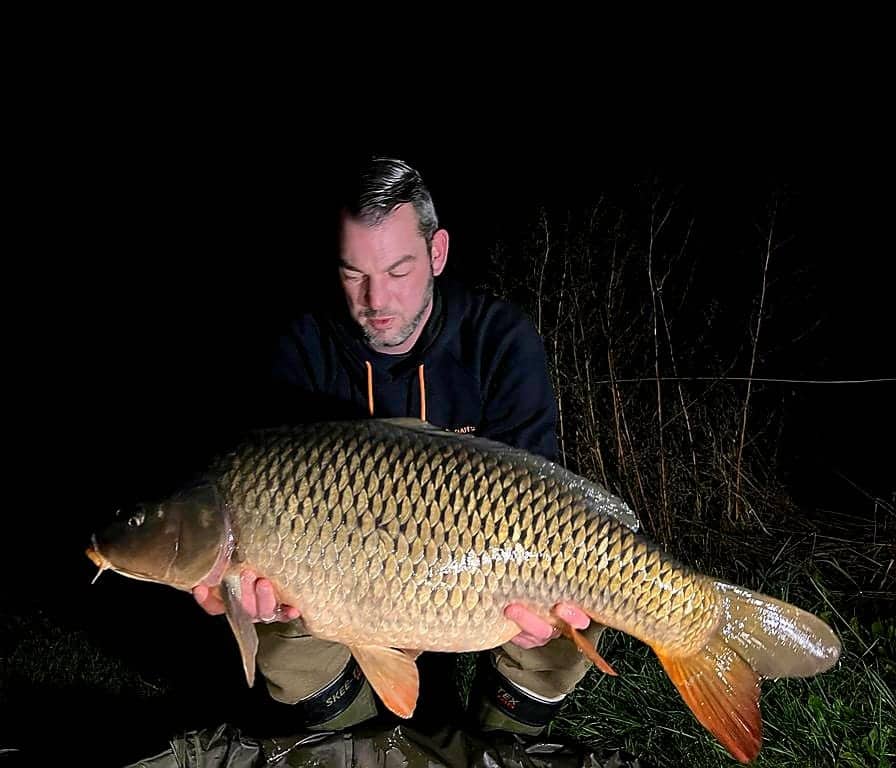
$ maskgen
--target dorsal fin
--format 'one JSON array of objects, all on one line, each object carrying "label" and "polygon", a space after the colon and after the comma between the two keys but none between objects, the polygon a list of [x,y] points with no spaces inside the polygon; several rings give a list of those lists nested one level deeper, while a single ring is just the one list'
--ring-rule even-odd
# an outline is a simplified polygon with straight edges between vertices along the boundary
[{"label": "dorsal fin", "polygon": [[391,425],[425,434],[436,435],[442,437],[464,437],[452,431],[444,428],[439,427],[427,421],[423,421],[418,418],[412,417],[386,417],[373,419],[387,425]]}]

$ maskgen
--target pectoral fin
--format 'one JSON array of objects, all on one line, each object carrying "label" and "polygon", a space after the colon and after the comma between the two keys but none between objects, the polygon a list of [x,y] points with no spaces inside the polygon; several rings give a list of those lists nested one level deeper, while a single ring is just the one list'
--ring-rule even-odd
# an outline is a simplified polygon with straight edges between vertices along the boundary
[{"label": "pectoral fin", "polygon": [[613,676],[617,676],[617,672],[610,666],[608,662],[601,657],[592,643],[574,627],[552,612],[552,617],[554,621],[554,625],[567,637],[573,641],[578,648],[598,669],[606,674]]},{"label": "pectoral fin", "polygon": [[387,707],[399,717],[410,718],[415,709],[419,691],[419,677],[416,663],[407,652],[393,648],[378,646],[348,646],[372,687]]},{"label": "pectoral fin", "polygon": [[254,684],[258,639],[255,627],[251,617],[244,610],[241,603],[241,587],[239,574],[223,577],[221,593],[227,619],[235,636],[240,652],[247,681],[251,688]]}]

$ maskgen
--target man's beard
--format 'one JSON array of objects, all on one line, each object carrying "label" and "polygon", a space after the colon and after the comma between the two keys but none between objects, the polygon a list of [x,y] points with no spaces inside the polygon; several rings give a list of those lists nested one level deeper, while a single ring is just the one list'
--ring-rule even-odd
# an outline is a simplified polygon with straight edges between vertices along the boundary
[{"label": "man's beard", "polygon": [[[366,340],[371,346],[385,348],[400,346],[416,331],[432,301],[434,285],[434,278],[431,273],[428,281],[421,307],[417,314],[403,326],[399,330],[393,338],[387,341],[383,341],[377,337],[370,327],[365,324],[361,326]],[[375,313],[364,312],[364,317],[375,317]]]}]

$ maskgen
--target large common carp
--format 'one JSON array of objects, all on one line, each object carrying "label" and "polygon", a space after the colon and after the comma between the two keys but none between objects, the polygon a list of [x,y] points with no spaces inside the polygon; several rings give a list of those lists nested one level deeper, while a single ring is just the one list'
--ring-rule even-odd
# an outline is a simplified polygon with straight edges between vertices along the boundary
[{"label": "large common carp", "polygon": [[347,645],[388,709],[407,718],[414,712],[418,692],[417,651],[463,652],[501,646],[521,630],[502,614],[507,603],[520,602],[559,628],[604,672],[614,672],[582,635],[552,612],[558,601],[576,602],[595,622],[629,633],[651,647],[697,719],[738,759],[746,763],[757,755],[761,744],[760,677],[810,676],[830,668],[839,657],[840,643],[829,627],[815,616],[783,602],[700,574],[675,561],[638,533],[631,510],[604,489],[540,457],[481,438],[457,435],[408,418],[313,424],[258,432],[212,463],[200,483],[159,504],[147,505],[95,537],[87,555],[101,568],[187,590],[199,584],[219,586],[241,651],[248,683],[253,685],[257,635],[239,600],[239,571],[246,566],[273,582],[281,603],[298,607],[309,633]]}]

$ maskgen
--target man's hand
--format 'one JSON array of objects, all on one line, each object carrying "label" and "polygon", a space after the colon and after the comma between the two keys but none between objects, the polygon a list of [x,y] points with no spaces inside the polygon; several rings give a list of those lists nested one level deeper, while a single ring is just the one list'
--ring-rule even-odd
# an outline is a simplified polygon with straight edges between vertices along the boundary
[{"label": "man's hand", "polygon": [[[301,616],[299,610],[292,606],[278,605],[273,586],[269,580],[259,577],[251,570],[245,570],[240,574],[241,586],[241,605],[254,622],[270,623],[274,621],[288,622]],[[194,597],[200,606],[211,615],[219,615],[225,613],[225,607],[218,591],[199,584],[192,590]]]},{"label": "man's hand", "polygon": [[[517,624],[522,631],[510,641],[522,648],[529,649],[542,646],[551,640],[559,636],[559,630],[520,604],[512,603],[506,607],[504,613],[505,617]],[[586,629],[590,622],[589,617],[573,604],[561,602],[554,607],[557,615],[573,627],[577,629]]]}]

